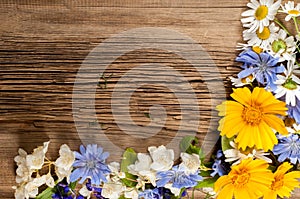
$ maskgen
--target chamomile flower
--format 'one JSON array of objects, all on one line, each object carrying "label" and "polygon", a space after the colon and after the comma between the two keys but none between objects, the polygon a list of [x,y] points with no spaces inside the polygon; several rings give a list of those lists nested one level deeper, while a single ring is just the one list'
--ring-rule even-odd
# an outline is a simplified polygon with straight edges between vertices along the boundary
[{"label": "chamomile flower", "polygon": [[246,18],[241,19],[243,26],[249,28],[248,32],[252,32],[253,34],[256,30],[260,33],[262,33],[263,32],[265,27],[269,26],[270,20],[273,20],[280,6],[281,1],[280,0],[275,2],[275,4],[273,0],[260,0],[259,2],[256,0],[250,0],[252,1],[246,5],[251,9],[242,13],[242,16]]},{"label": "chamomile flower", "polygon": [[237,50],[243,51],[247,51],[251,49],[258,54],[262,53],[264,50],[265,49],[263,49],[259,46],[252,46],[248,44],[240,43],[238,43],[237,48]]},{"label": "chamomile flower", "polygon": [[254,32],[250,32],[249,29],[243,31],[243,37],[245,41],[248,41],[248,45],[253,46],[259,46],[264,50],[266,50],[273,41],[277,39],[276,32],[280,29],[273,23],[269,26],[267,26],[263,27],[262,31],[260,33],[258,30]]},{"label": "chamomile flower", "polygon": [[230,146],[233,148],[225,150],[224,152],[225,158],[226,156],[225,162],[233,162],[232,166],[233,165],[236,165],[240,163],[242,159],[243,160],[249,158],[256,159],[260,159],[264,160],[269,163],[272,163],[272,160],[265,156],[270,154],[268,153],[267,153],[262,150],[257,150],[254,148],[249,149],[244,151],[245,150],[238,149],[238,145],[232,141],[230,141]]},{"label": "chamomile flower", "polygon": [[287,129],[289,133],[294,134],[300,134],[300,124],[295,123],[290,127],[286,127],[286,129]]},{"label": "chamomile flower", "polygon": [[229,77],[231,81],[233,86],[238,87],[243,87],[243,86],[251,84],[255,78],[254,77],[251,73],[250,75],[244,78],[239,78]]},{"label": "chamomile flower", "polygon": [[289,1],[283,6],[281,5],[283,12],[287,14],[287,16],[285,18],[286,21],[289,21],[292,17],[296,17],[300,16],[300,4],[297,4],[295,8],[294,1]]},{"label": "chamomile flower", "polygon": [[296,49],[296,44],[294,40],[294,37],[292,36],[287,37],[287,33],[284,30],[280,29],[277,35],[277,37],[271,44],[268,50],[268,53],[272,55],[274,57],[279,58],[279,62],[284,62],[282,61],[290,60],[294,59],[294,52]]},{"label": "chamomile flower", "polygon": [[277,98],[285,97],[285,100],[287,105],[296,106],[296,99],[297,97],[299,101],[300,99],[300,79],[296,76],[293,73],[294,67],[295,69],[294,60],[290,60],[287,64],[287,70],[284,71],[284,75],[277,75],[277,79],[275,82],[275,83],[277,86],[275,91],[274,91],[276,99]]}]

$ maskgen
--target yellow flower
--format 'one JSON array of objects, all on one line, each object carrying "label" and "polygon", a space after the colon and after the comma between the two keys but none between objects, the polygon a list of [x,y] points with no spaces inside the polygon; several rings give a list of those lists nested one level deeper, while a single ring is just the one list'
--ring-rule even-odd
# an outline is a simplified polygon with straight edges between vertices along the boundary
[{"label": "yellow flower", "polygon": [[222,176],[215,182],[214,190],[217,194],[217,199],[232,199],[233,197],[236,199],[257,199],[263,196],[272,184],[273,176],[272,172],[268,168],[269,165],[266,161],[257,159],[253,160],[249,158],[242,161],[239,165],[233,166],[231,170],[228,175]]},{"label": "yellow flower", "polygon": [[295,188],[299,188],[299,182],[297,178],[300,178],[300,171],[294,171],[287,173],[292,167],[291,163],[285,162],[283,164],[279,166],[277,170],[274,174],[274,180],[270,187],[269,191],[265,194],[263,199],[276,199],[278,194],[281,198],[286,197],[290,198],[291,194],[291,193],[294,189]]},{"label": "yellow flower", "polygon": [[247,87],[241,88],[233,89],[231,96],[235,101],[228,100],[217,106],[217,110],[219,111],[219,116],[224,116],[219,122],[219,129],[221,136],[226,135],[226,137],[230,138],[237,135],[235,141],[242,150],[246,150],[247,147],[252,148],[268,150],[273,148],[278,142],[273,130],[275,130],[284,135],[288,134],[283,121],[275,115],[286,115],[287,109],[284,102],[278,100],[271,94],[273,93],[267,91],[263,88],[255,87],[252,93]]}]

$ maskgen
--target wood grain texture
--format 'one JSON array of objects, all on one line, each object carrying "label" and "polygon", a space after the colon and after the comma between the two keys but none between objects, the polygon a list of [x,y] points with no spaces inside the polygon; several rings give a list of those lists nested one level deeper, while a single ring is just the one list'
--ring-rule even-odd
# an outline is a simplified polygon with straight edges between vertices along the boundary
[{"label": "wood grain texture", "polygon": [[[217,66],[217,71],[203,69],[203,74],[220,74],[222,83],[228,95],[231,89],[227,76],[238,73],[239,65],[233,61],[238,53],[235,49],[237,44],[241,39],[242,28],[240,21],[240,14],[246,7],[247,0],[217,0],[213,2],[206,0],[161,0],[49,0],[45,1],[35,0],[1,0],[0,5],[0,122],[1,157],[0,198],[13,198],[13,192],[11,188],[15,181],[15,169],[13,158],[17,153],[19,146],[29,151],[46,141],[50,140],[49,157],[53,159],[57,157],[58,149],[61,144],[66,143],[75,151],[82,142],[82,137],[78,136],[72,112],[72,94],[77,73],[83,62],[92,50],[107,39],[119,33],[137,28],[158,27],[176,31],[191,38],[203,47]],[[145,138],[144,132],[133,132],[137,137],[127,135],[123,133],[115,122],[111,107],[111,98],[115,87],[126,72],[139,65],[155,63],[171,67],[180,72],[190,84],[198,100],[201,117],[200,124],[197,131],[197,135],[202,141],[207,133],[215,133],[214,129],[209,129],[209,123],[218,121],[212,108],[212,98],[223,98],[218,94],[222,88],[214,88],[208,87],[208,80],[214,82],[214,78],[209,79],[199,76],[191,64],[177,54],[160,49],[140,49],[125,53],[113,62],[105,71],[105,75],[113,74],[106,82],[98,76],[100,85],[96,88],[95,101],[97,118],[105,133],[96,139],[106,136],[115,144],[123,148],[131,146],[140,152],[145,152],[148,146],[166,144],[176,136],[182,117],[180,109],[180,103],[172,90],[154,81],[140,87],[132,94],[130,101],[130,120],[134,121],[136,126],[145,127],[154,119],[149,116],[149,108],[154,105],[163,105],[167,113],[166,121],[163,128],[153,138]],[[95,119],[87,116],[84,120],[87,131],[94,128]],[[166,43],[180,46],[176,40],[168,40],[168,35],[165,35]],[[183,132],[189,132],[193,125],[191,121],[191,125],[183,126]],[[112,154],[111,160],[119,160],[119,155]],[[157,73],[158,79],[165,74],[158,69]],[[121,48],[126,47],[126,42],[120,44]],[[123,118],[125,124],[129,118]],[[82,98],[90,98],[82,94]],[[85,110],[85,103],[81,108]],[[156,69],[150,68],[151,72]],[[191,105],[191,109],[196,108]]]}]

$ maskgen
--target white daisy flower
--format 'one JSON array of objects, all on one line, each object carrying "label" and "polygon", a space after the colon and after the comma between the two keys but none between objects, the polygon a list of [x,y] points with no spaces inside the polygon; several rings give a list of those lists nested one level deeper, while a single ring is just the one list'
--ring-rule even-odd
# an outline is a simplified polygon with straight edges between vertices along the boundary
[{"label": "white daisy flower", "polygon": [[293,36],[291,36],[287,37],[287,33],[284,30],[280,29],[277,35],[277,38],[273,41],[269,47],[268,52],[270,54],[274,57],[279,58],[279,62],[281,62],[294,59],[294,52],[296,49],[296,43]]},{"label": "white daisy flower", "polygon": [[274,16],[275,16],[280,6],[281,1],[280,0],[275,2],[275,4],[273,0],[260,0],[259,2],[256,0],[252,0],[246,5],[251,9],[242,13],[243,18],[241,20],[243,24],[243,26],[249,28],[247,31],[253,33],[258,30],[259,33],[263,32],[264,28],[264,27],[269,26],[270,20],[274,20]]},{"label": "white daisy flower", "polygon": [[276,98],[280,98],[284,96],[285,96],[286,104],[288,105],[295,106],[296,104],[296,99],[297,97],[300,101],[300,79],[296,76],[293,73],[294,69],[299,66],[294,64],[295,60],[293,59],[294,60],[289,60],[287,64],[287,69],[284,73],[284,75],[277,75],[278,80],[274,81],[277,86],[276,90],[274,91],[275,95]]},{"label": "white daisy flower", "polygon": [[300,124],[294,123],[292,127],[286,127],[286,128],[290,134],[300,134]]},{"label": "white daisy flower", "polygon": [[263,49],[259,46],[252,46],[248,44],[238,43],[237,48],[237,50],[242,51],[248,51],[250,49],[258,54],[262,53],[264,50],[265,49]]},{"label": "white daisy flower", "polygon": [[240,87],[251,84],[254,80],[255,79],[253,75],[250,75],[244,78],[239,78],[229,77],[231,81],[233,86],[238,87]]},{"label": "white daisy flower", "polygon": [[239,150],[237,144],[232,141],[230,141],[230,146],[233,148],[231,149],[226,150],[223,152],[225,156],[226,157],[225,162],[233,162],[233,165],[239,164],[242,160],[249,158],[255,159],[260,159],[264,160],[269,163],[272,163],[272,160],[264,156],[269,155],[269,153],[266,153],[262,150],[250,149],[246,151],[243,151]]},{"label": "white daisy flower", "polygon": [[280,28],[274,25],[276,24],[273,23],[269,26],[265,26],[262,31],[262,32],[257,31],[253,32],[249,32],[248,30],[244,30],[243,33],[243,37],[245,41],[248,41],[248,45],[251,46],[258,46],[264,50],[268,49],[268,48],[273,41],[277,39],[277,37],[276,33],[279,29]]},{"label": "white daisy flower", "polygon": [[294,1],[289,1],[283,6],[281,5],[283,12],[287,14],[287,16],[285,18],[286,21],[289,21],[292,17],[296,17],[300,16],[300,4],[297,4],[295,8]]}]

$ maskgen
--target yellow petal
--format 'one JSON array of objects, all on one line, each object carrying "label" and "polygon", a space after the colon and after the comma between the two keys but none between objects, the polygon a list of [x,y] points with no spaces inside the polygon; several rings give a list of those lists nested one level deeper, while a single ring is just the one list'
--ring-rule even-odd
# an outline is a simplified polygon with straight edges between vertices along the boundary
[{"label": "yellow petal", "polygon": [[276,116],[274,115],[269,114],[265,114],[263,118],[264,121],[271,127],[277,131],[281,134],[283,135],[287,135],[288,133],[287,128],[286,130],[285,125],[283,121]]},{"label": "yellow petal", "polygon": [[250,90],[246,87],[241,88],[233,89],[233,93],[230,96],[238,102],[245,106],[250,106],[251,104],[251,94]]}]

